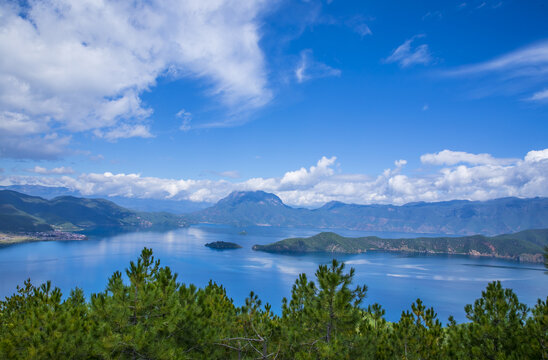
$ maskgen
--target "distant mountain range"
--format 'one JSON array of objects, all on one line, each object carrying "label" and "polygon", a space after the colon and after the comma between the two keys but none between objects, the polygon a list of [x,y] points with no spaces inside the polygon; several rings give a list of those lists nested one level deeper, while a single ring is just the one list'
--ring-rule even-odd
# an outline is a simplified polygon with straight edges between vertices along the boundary
[{"label": "distant mountain range", "polygon": [[101,230],[125,230],[174,228],[187,225],[181,217],[167,213],[138,212],[121,207],[110,201],[102,199],[79,198],[72,196],[60,196],[49,200],[36,196],[32,196],[9,190],[0,190],[0,231],[9,232],[29,232],[59,230],[73,231],[82,230],[86,231]]},{"label": "distant mountain range", "polygon": [[458,237],[427,237],[407,239],[389,239],[372,236],[356,238],[344,237],[332,232],[324,232],[308,238],[291,238],[265,245],[253,245],[254,250],[276,253],[297,253],[320,252],[347,253],[360,253],[370,251],[390,251],[435,254],[452,254],[493,257],[532,262],[543,262],[543,249],[548,243],[548,229],[538,229],[490,237],[481,235]]},{"label": "distant mountain range", "polygon": [[[153,199],[131,198],[119,196],[109,196],[107,199],[119,205],[135,211],[156,212],[168,212],[178,215],[200,210],[212,205],[211,203],[200,202],[196,202],[185,200],[157,199]],[[12,185],[8,186],[0,186],[0,190],[11,190],[33,196],[38,196],[49,200],[61,196],[71,196],[85,198],[97,198],[90,196],[85,196],[78,191],[74,191],[64,187],[51,187],[36,185]]]},{"label": "distant mountain range", "polygon": [[[247,192],[233,192],[212,206],[180,216],[167,213],[146,212],[131,210],[104,199],[81,198],[72,196],[57,196],[50,200],[9,190],[0,190],[0,230],[23,231],[39,231],[53,227],[66,229],[117,228],[173,227],[188,224],[208,223],[233,225],[238,227],[255,226],[293,227],[328,229],[342,229],[433,234],[464,235],[480,234],[491,235],[510,233],[530,229],[548,228],[548,198],[534,198],[530,199],[506,198],[484,201],[472,201],[460,200],[430,203],[411,203],[404,205],[361,205],[330,202],[317,209],[296,208],[285,205],[280,198],[273,194],[261,191]],[[33,187],[23,189],[50,195],[68,190],[64,188]],[[144,209],[155,208],[142,203]]]},{"label": "distant mountain range", "polygon": [[204,223],[227,224],[243,227],[256,225],[271,226],[358,230],[463,235],[477,234],[492,235],[515,232],[530,229],[548,228],[548,198],[534,198],[530,199],[506,198],[484,201],[470,201],[462,200],[428,203],[410,203],[402,206],[388,205],[361,205],[330,202],[317,209],[294,208],[284,204],[280,198],[273,194],[260,191],[253,192],[233,192],[213,206],[184,216],[189,223]]}]

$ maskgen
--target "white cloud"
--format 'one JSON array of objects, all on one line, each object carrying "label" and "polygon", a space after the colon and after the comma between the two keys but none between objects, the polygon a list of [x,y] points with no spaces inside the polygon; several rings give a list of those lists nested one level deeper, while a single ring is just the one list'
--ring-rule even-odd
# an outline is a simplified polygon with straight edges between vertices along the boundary
[{"label": "white cloud", "polygon": [[530,151],[526,154],[524,161],[525,160],[526,162],[533,163],[548,160],[548,149],[543,149],[545,150],[534,151],[536,150]]},{"label": "white cloud", "polygon": [[23,159],[49,159],[51,160],[59,158],[69,153],[66,148],[72,138],[69,136],[60,136],[56,133],[41,135],[19,136],[10,132],[0,132],[0,157],[6,158]]},{"label": "white cloud", "polygon": [[99,129],[94,131],[94,133],[97,137],[104,138],[110,141],[115,141],[119,139],[130,138],[135,137],[148,138],[155,137],[150,133],[148,125],[136,124],[129,124],[123,123],[111,129],[104,131]]},{"label": "white cloud", "polygon": [[43,175],[51,174],[58,175],[73,174],[74,170],[70,167],[63,167],[65,166],[49,169],[39,166],[35,166],[32,170],[31,168],[30,171],[39,174],[45,174]]},{"label": "white cloud", "polygon": [[540,91],[533,94],[528,100],[533,101],[548,101],[548,89],[546,89],[541,91]]},{"label": "white cloud", "polygon": [[[488,154],[474,154],[455,152],[428,154],[427,161],[434,165],[445,165],[441,169],[435,168],[429,173],[421,172],[417,175],[402,174],[403,160],[395,161],[395,169],[387,169],[377,176],[369,176],[361,174],[339,174],[335,172],[336,158],[322,157],[315,166],[287,172],[280,177],[266,178],[253,178],[239,182],[220,180],[168,179],[142,176],[138,174],[91,173],[74,176],[10,176],[3,179],[3,184],[32,184],[48,186],[65,186],[86,195],[190,200],[200,202],[215,202],[235,190],[260,190],[276,193],[287,204],[299,206],[319,206],[326,202],[334,200],[359,204],[382,203],[400,204],[417,201],[439,201],[457,199],[482,200],[510,196],[525,197],[548,196],[548,149],[530,151],[521,159],[511,159],[497,158]],[[434,155],[447,154],[440,157]]]},{"label": "white cloud", "polygon": [[328,158],[324,156],[318,161],[316,166],[311,166],[308,170],[304,168],[294,171],[286,172],[279,182],[282,187],[292,187],[309,186],[318,182],[322,178],[328,176],[333,175],[334,171],[331,167],[336,162],[336,157]]},{"label": "white cloud", "polygon": [[432,165],[455,165],[461,163],[465,163],[475,165],[502,164],[508,164],[514,162],[516,159],[509,159],[495,158],[491,155],[486,153],[480,154],[475,154],[458,151],[444,150],[437,153],[429,154],[425,154],[420,157],[421,163]]},{"label": "white cloud", "polygon": [[372,32],[368,25],[364,23],[360,23],[360,24],[355,25],[353,29],[357,33],[361,36],[363,37],[368,35],[372,35]]},{"label": "white cloud", "polygon": [[314,60],[312,50],[309,49],[301,51],[300,56],[300,60],[295,70],[295,75],[298,83],[302,83],[309,80],[316,78],[321,78],[341,75],[341,70],[333,68],[323,63]]},{"label": "white cloud", "polygon": [[182,122],[179,128],[183,131],[189,131],[191,128],[190,123],[192,119],[192,114],[184,109],[181,109],[178,113],[177,111],[176,117],[181,118]]},{"label": "white cloud", "polygon": [[[260,36],[260,16],[269,3],[259,0],[178,1],[158,0],[137,3],[119,0],[101,1],[42,0],[30,2],[25,6],[12,2],[0,2],[0,112],[5,120],[0,123],[11,128],[11,134],[23,138],[27,133],[44,134],[53,127],[68,132],[93,131],[110,140],[126,137],[150,137],[149,128],[142,122],[154,111],[141,102],[140,95],[156,85],[156,80],[161,76],[199,78],[207,84],[209,95],[214,96],[231,109],[248,109],[262,106],[270,100],[272,94],[268,88],[263,55],[259,46]],[[19,150],[14,146],[1,152],[6,157]]]},{"label": "white cloud", "polygon": [[240,178],[241,176],[239,172],[235,170],[227,170],[229,171],[224,171],[219,173],[220,176],[228,178],[235,179]]},{"label": "white cloud", "polygon": [[397,47],[389,57],[384,60],[387,63],[397,63],[403,68],[418,64],[422,64],[425,65],[431,63],[433,59],[431,55],[427,44],[422,44],[413,48],[412,44],[415,40],[415,39],[423,37],[423,35],[417,35],[407,40],[404,43]]},{"label": "white cloud", "polygon": [[448,74],[457,75],[502,71],[507,72],[509,71],[515,75],[522,75],[545,74],[548,70],[548,41],[544,41],[509,53],[498,57],[488,61],[476,64],[465,66],[455,70],[448,72]]},{"label": "white cloud", "polygon": [[538,88],[539,85],[544,86],[548,80],[548,41],[546,40],[515,50],[490,60],[474,64],[464,66],[444,72],[445,76],[459,77],[466,76],[475,76],[490,77],[499,82],[499,86],[491,86],[486,92],[511,94],[514,93],[528,94],[524,99],[531,101],[546,101],[548,98],[548,90],[543,90],[530,94],[531,89]]}]

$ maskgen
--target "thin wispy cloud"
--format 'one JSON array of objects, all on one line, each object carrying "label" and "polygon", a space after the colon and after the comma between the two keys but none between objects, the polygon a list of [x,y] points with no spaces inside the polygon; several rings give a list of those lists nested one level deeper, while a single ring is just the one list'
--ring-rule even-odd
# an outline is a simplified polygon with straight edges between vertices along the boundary
[{"label": "thin wispy cloud", "polygon": [[29,171],[37,174],[48,175],[64,175],[73,174],[74,170],[70,167],[63,167],[65,166],[48,169],[44,167],[39,166],[35,166],[33,169],[29,169]]},{"label": "thin wispy cloud", "polygon": [[508,53],[490,60],[476,64],[468,65],[452,70],[447,71],[446,74],[456,76],[463,75],[480,74],[498,72],[505,72],[507,76],[521,77],[522,76],[548,75],[548,41],[544,41]]},{"label": "thin wispy cloud", "polygon": [[121,123],[115,127],[105,131],[98,129],[94,130],[94,133],[97,137],[102,138],[112,142],[116,141],[120,139],[139,137],[140,138],[151,138],[155,136],[151,133],[148,125],[138,124],[133,124]]},{"label": "thin wispy cloud", "polygon": [[389,63],[398,63],[400,67],[405,68],[410,66],[419,64],[426,65],[433,61],[430,51],[427,44],[421,44],[417,46],[412,46],[416,39],[424,38],[424,35],[417,35],[407,40],[402,44],[395,49],[390,56],[385,59],[384,62]]},{"label": "thin wispy cloud", "polygon": [[181,119],[181,124],[179,128],[180,130],[185,131],[185,132],[190,130],[191,129],[191,125],[190,125],[192,118],[192,114],[184,109],[181,109],[176,115],[177,118]]},{"label": "thin wispy cloud", "polygon": [[318,78],[322,78],[336,76],[341,76],[341,70],[332,67],[328,65],[315,60],[313,56],[312,50],[308,49],[301,51],[300,55],[300,59],[298,64],[295,70],[295,76],[298,83],[302,83],[306,81]]},{"label": "thin wispy cloud", "polygon": [[[442,73],[444,76],[461,78],[465,76],[470,77],[480,77],[485,78],[498,85],[490,87],[492,93],[518,94],[523,100],[544,102],[548,96],[548,91],[544,89],[540,90],[537,88],[544,87],[548,81],[548,41],[542,41],[510,52],[480,63],[472,64],[449,70]],[[489,93],[487,88],[486,92]]]},{"label": "thin wispy cloud", "polygon": [[219,173],[220,176],[227,178],[236,179],[241,177],[240,173],[238,171],[234,170],[227,170],[229,171],[224,171]]},{"label": "thin wispy cloud", "polygon": [[535,93],[529,98],[526,100],[533,101],[544,102],[548,102],[548,89],[546,89]]},{"label": "thin wispy cloud", "polygon": [[364,37],[372,35],[373,33],[368,24],[368,22],[373,21],[374,18],[361,15],[357,15],[345,21],[345,25],[347,26],[363,38]]},{"label": "thin wispy cloud", "polygon": [[[431,165],[419,173],[411,171],[414,175],[403,174],[408,161],[402,159],[395,161],[394,166],[375,176],[363,174],[347,174],[334,171],[338,164],[335,157],[322,157],[315,165],[287,172],[279,177],[264,178],[260,177],[237,182],[231,182],[223,179],[219,180],[174,179],[142,176],[140,174],[86,173],[75,176],[8,176],[2,181],[2,185],[13,185],[24,184],[67,187],[84,195],[111,196],[182,200],[201,202],[215,202],[235,190],[261,190],[275,193],[290,205],[303,206],[319,206],[327,202],[336,200],[349,203],[368,204],[372,203],[399,204],[417,201],[438,201],[458,199],[483,200],[509,196],[527,197],[548,196],[548,149],[530,151],[521,159],[498,158],[489,154],[477,154],[448,150],[422,155],[420,159],[423,165]],[[224,175],[235,175],[226,171]]]}]

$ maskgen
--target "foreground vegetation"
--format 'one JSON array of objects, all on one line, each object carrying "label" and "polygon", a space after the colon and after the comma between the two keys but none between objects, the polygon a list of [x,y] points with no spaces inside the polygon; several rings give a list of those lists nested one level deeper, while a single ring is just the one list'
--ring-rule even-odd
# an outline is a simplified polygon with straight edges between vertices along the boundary
[{"label": "foreground vegetation", "polygon": [[345,265],[334,260],[331,264],[319,266],[313,283],[302,273],[295,282],[290,299],[284,299],[281,316],[273,314],[268,304],[264,305],[253,292],[242,307],[236,307],[222,286],[211,282],[203,289],[179,283],[175,274],[155,260],[150,249],[144,249],[137,262],[131,262],[126,272],[128,281],[124,282],[122,273],[116,271],[109,280],[104,292],[92,295],[89,303],[80,289],[74,289],[64,301],[59,288],[53,288],[49,282],[36,287],[28,281],[12,296],[0,302],[0,358],[7,359],[338,359],[548,359],[548,299],[541,300],[531,309],[521,303],[511,289],[504,289],[499,282],[490,283],[479,299],[464,308],[469,322],[459,325],[452,318],[444,327],[432,308],[426,308],[419,298],[408,311],[403,312],[399,322],[391,323],[384,319],[384,310],[377,303],[364,308],[363,302],[367,292],[367,286],[351,287],[355,269],[345,270]]}]

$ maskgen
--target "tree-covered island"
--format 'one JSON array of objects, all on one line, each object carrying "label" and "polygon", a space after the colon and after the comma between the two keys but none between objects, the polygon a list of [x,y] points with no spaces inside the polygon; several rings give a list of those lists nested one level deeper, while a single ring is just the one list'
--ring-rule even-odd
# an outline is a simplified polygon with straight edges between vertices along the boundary
[{"label": "tree-covered island", "polygon": [[265,245],[253,245],[254,250],[277,253],[335,252],[333,253],[360,253],[368,251],[391,251],[436,254],[452,254],[493,257],[532,262],[543,262],[543,255],[544,247],[548,242],[548,229],[540,229],[538,230],[529,230],[511,234],[507,234],[489,237],[481,235],[454,237],[425,237],[406,239],[390,239],[373,236],[354,238],[344,237],[332,232],[323,232],[309,238],[291,238]]},{"label": "tree-covered island", "polygon": [[240,245],[232,242],[218,241],[217,241],[205,244],[205,246],[214,249],[221,250],[234,249],[238,249],[242,248]]}]

